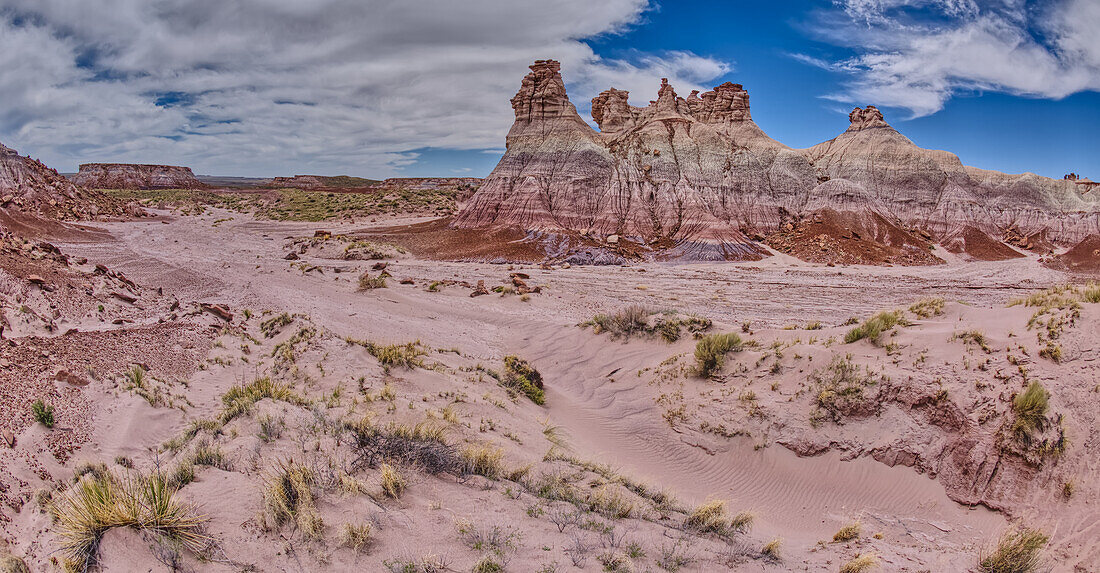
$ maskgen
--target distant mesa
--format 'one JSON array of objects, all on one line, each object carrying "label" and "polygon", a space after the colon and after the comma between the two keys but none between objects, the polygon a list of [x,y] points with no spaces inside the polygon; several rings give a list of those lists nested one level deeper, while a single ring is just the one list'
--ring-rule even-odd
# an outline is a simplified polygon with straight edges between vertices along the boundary
[{"label": "distant mesa", "polygon": [[74,184],[93,189],[127,189],[144,190],[167,189],[198,189],[207,188],[206,184],[196,178],[190,167],[163,165],[109,163],[88,163],[79,166],[79,173],[70,176]]},{"label": "distant mesa", "polygon": [[277,188],[318,189],[340,189],[363,188],[378,184],[379,180],[366,179],[357,177],[343,176],[296,175],[292,177],[275,177],[272,181],[271,186]]},{"label": "distant mesa", "polygon": [[[804,259],[835,263],[922,264],[942,262],[933,252],[932,242],[948,242],[964,256],[981,259],[1013,257],[1019,253],[1002,242],[1008,238],[1041,237],[1050,244],[1067,247],[1100,232],[1100,197],[1078,178],[1052,179],[1030,174],[1013,175],[967,167],[951,152],[922,149],[890,126],[875,105],[852,110],[848,129],[833,139],[806,149],[793,149],[769,137],[751,118],[749,94],[742,85],[727,82],[708,91],[681,98],[664,78],[655,99],[644,107],[631,106],[627,91],[611,88],[592,99],[592,117],[599,131],[583,121],[568,98],[557,61],[536,60],[511,102],[516,119],[507,136],[505,155],[453,221],[454,228],[469,229],[501,227],[578,236],[606,245],[609,236],[618,244],[695,259],[744,260],[768,256],[764,241]],[[843,245],[846,250],[822,250],[831,245]]]}]

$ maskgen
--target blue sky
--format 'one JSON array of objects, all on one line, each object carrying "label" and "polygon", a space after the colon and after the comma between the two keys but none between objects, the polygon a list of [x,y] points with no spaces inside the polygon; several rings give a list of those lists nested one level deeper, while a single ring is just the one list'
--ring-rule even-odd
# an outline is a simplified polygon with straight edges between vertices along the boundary
[{"label": "blue sky", "polygon": [[630,90],[632,103],[642,105],[654,97],[661,77],[668,77],[681,95],[729,80],[744,85],[750,93],[753,119],[772,137],[797,149],[828,140],[847,128],[847,112],[855,105],[877,104],[896,128],[923,147],[953,150],[966,164],[1010,172],[1029,171],[1057,178],[1071,171],[1100,179],[1100,33],[1100,1],[1091,0],[828,0],[655,2],[650,0],[407,0],[240,0],[232,3],[173,0],[0,0],[0,142],[67,172],[84,162],[107,161],[180,164],[210,175],[276,176],[310,173],[366,176],[485,176],[497,162],[513,115],[508,102],[533,59],[558,58],[572,99],[587,120],[589,99],[609,86]]}]

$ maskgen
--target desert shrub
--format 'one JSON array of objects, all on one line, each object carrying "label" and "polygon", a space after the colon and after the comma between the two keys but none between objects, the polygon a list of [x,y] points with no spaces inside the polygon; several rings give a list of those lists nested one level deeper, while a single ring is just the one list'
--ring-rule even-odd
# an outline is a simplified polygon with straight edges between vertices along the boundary
[{"label": "desert shrub", "polygon": [[380,468],[380,474],[382,490],[385,495],[394,499],[400,498],[407,486],[407,481],[400,473],[397,468],[387,463],[383,463]]},{"label": "desert shrub", "polygon": [[483,476],[494,480],[498,479],[504,472],[503,461],[503,449],[488,444],[470,445],[460,453],[464,463],[464,472]]},{"label": "desert shrub", "polygon": [[972,344],[977,346],[986,353],[991,353],[992,351],[983,332],[976,330],[970,330],[953,334],[951,340],[960,340],[965,344]]},{"label": "desert shrub", "polygon": [[1063,352],[1060,345],[1052,341],[1047,341],[1046,345],[1039,350],[1039,356],[1057,363],[1061,363],[1063,356]]},{"label": "desert shrub", "polygon": [[[866,409],[865,389],[887,380],[875,374],[868,368],[862,370],[852,361],[851,353],[843,356],[835,355],[829,365],[820,369],[816,369],[810,374],[809,378],[817,392],[816,402],[821,411],[825,412],[833,422],[838,423],[842,420],[844,414],[852,414]],[[819,423],[821,418],[815,418]]]},{"label": "desert shrub", "polygon": [[269,415],[261,415],[257,420],[259,424],[260,428],[258,435],[264,442],[271,442],[280,438],[285,424],[284,420],[280,417]]},{"label": "desert shrub", "polygon": [[386,278],[383,276],[371,276],[367,273],[363,273],[358,280],[358,290],[362,291],[366,290],[370,290],[387,287],[386,282]]},{"label": "desert shrub", "polygon": [[743,511],[733,516],[730,522],[730,530],[735,533],[741,533],[746,532],[750,529],[755,518],[755,515],[751,512],[747,511]]},{"label": "desert shrub", "polygon": [[1029,442],[1033,432],[1043,432],[1047,427],[1049,422],[1047,417],[1049,394],[1038,381],[1033,381],[1024,392],[1016,395],[1012,402],[1013,411],[1015,416],[1012,426],[1012,432],[1017,439],[1025,443]]},{"label": "desert shrub", "polygon": [[211,540],[203,531],[204,519],[197,516],[192,508],[178,502],[174,497],[176,491],[161,475],[120,477],[107,473],[101,476],[87,475],[62,495],[52,506],[57,523],[57,533],[61,540],[62,549],[85,571],[94,563],[100,540],[108,530],[118,527],[130,527],[160,534],[188,550],[199,552],[206,550]]},{"label": "desert shrub", "polygon": [[1085,302],[1092,303],[1100,303],[1100,283],[1091,282],[1082,290],[1082,297]]},{"label": "desert shrub", "polygon": [[781,539],[775,538],[765,544],[761,550],[761,555],[767,559],[775,561],[780,560],[780,555]]},{"label": "desert shrub", "polygon": [[694,355],[696,362],[696,371],[700,376],[705,378],[711,376],[723,367],[726,355],[733,351],[740,351],[743,344],[740,336],[734,333],[706,335],[696,345]]},{"label": "desert shrub", "polygon": [[861,535],[861,522],[858,520],[843,527],[834,534],[833,539],[834,542],[844,542],[856,539]]},{"label": "desert shrub", "polygon": [[848,332],[845,336],[845,343],[853,343],[863,339],[867,339],[874,344],[878,345],[881,335],[898,325],[905,326],[910,324],[904,317],[900,310],[888,311],[884,311],[876,314]]},{"label": "desert shrub", "polygon": [[938,316],[944,314],[945,303],[945,299],[941,298],[924,299],[915,303],[909,307],[909,311],[918,317],[926,319],[934,316]]},{"label": "desert shrub", "polygon": [[481,558],[472,568],[472,573],[502,573],[505,571],[504,566],[491,556],[487,555]]},{"label": "desert shrub", "polygon": [[545,402],[545,398],[543,380],[541,374],[528,362],[514,355],[504,356],[505,371],[501,383],[507,388],[525,395],[535,403],[542,406]]},{"label": "desert shrub", "polygon": [[458,474],[462,472],[465,463],[456,452],[454,447],[444,441],[445,427],[422,422],[412,427],[393,424],[381,428],[366,423],[353,428],[355,436],[354,449],[356,453],[356,458],[353,463],[355,467],[377,467],[380,463],[387,461],[418,467],[430,474],[449,473]]},{"label": "desert shrub", "polygon": [[346,523],[341,531],[340,538],[341,545],[348,547],[357,553],[372,543],[373,539],[373,529],[370,523],[365,523],[358,525]]},{"label": "desert shrub", "polygon": [[223,451],[208,440],[204,439],[199,441],[188,460],[190,464],[194,465],[215,467],[222,470],[227,471],[231,470],[231,463]]},{"label": "desert shrub", "polygon": [[879,564],[878,558],[874,554],[868,553],[856,555],[853,559],[843,564],[839,569],[839,573],[862,573],[871,569]]},{"label": "desert shrub", "polygon": [[297,394],[288,386],[274,381],[270,377],[256,378],[249,384],[232,386],[222,397],[223,408],[219,418],[220,422],[224,424],[239,416],[249,412],[255,403],[265,398],[282,401],[297,405],[304,405],[309,402]]},{"label": "desert shrub", "polygon": [[315,474],[311,469],[290,460],[277,462],[274,470],[265,480],[263,495],[265,509],[276,527],[293,522],[307,538],[319,538],[323,532],[323,521],[315,506],[313,489]]},{"label": "desert shrub", "polygon": [[288,325],[293,321],[293,317],[287,313],[283,313],[281,314],[261,322],[260,327],[261,331],[265,336],[267,338],[272,338],[280,331],[282,327]]},{"label": "desert shrub", "polygon": [[1001,536],[996,547],[991,552],[982,551],[979,555],[978,569],[983,573],[1030,573],[1039,570],[1041,563],[1041,551],[1050,538],[1042,532],[1024,527],[1010,528]]},{"label": "desert shrub", "polygon": [[641,305],[632,305],[611,314],[598,314],[588,321],[581,323],[582,328],[590,326],[597,335],[607,331],[613,339],[635,336],[658,336],[670,343],[680,339],[683,328],[696,337],[713,325],[709,319],[693,315],[682,316],[669,312],[657,317],[651,323],[650,318],[656,313]]},{"label": "desert shrub", "polygon": [[635,511],[634,503],[625,495],[621,489],[609,484],[604,484],[589,494],[586,501],[590,511],[594,511],[611,519],[622,519],[629,518]]},{"label": "desert shrub", "polygon": [[45,403],[43,400],[39,399],[31,404],[32,414],[35,420],[48,428],[53,428],[54,424],[54,407]]},{"label": "desert shrub", "polygon": [[699,505],[693,509],[684,522],[685,527],[703,533],[709,533],[726,534],[728,530],[728,516],[725,500],[713,500]]}]

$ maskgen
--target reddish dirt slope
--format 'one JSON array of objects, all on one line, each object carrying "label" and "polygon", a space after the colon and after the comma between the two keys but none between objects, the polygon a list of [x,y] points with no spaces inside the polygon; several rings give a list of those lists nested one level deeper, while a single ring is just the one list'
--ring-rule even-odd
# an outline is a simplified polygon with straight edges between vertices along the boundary
[{"label": "reddish dirt slope", "polygon": [[930,242],[903,229],[874,212],[839,212],[828,208],[819,210],[796,222],[789,222],[767,238],[766,243],[777,250],[809,262],[832,264],[855,264],[878,265],[891,264],[907,266],[942,264],[942,260],[932,254]]}]

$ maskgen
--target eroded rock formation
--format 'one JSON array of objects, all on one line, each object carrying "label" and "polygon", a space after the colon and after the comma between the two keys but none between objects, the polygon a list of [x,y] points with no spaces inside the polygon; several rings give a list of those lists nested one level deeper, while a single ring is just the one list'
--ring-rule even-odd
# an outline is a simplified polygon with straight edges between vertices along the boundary
[{"label": "eroded rock formation", "polygon": [[986,234],[996,243],[1010,236],[1044,234],[1057,244],[1070,245],[1100,230],[1100,199],[1072,180],[1056,180],[1029,174],[1011,175],[965,167],[954,153],[922,149],[892,128],[874,105],[851,111],[849,128],[834,139],[804,150],[792,149],[768,137],[751,119],[748,94],[741,85],[726,82],[707,92],[682,97],[663,79],[656,99],[644,108],[629,105],[629,92],[611,88],[592,99],[592,114],[599,132],[584,122],[568,99],[557,61],[541,60],[532,65],[512,103],[517,118],[506,139],[507,153],[453,222],[459,228],[498,226],[582,234],[601,241],[612,235],[654,247],[673,247],[695,258],[755,259],[763,252],[754,240],[780,231],[786,223],[810,220],[822,209],[859,216],[827,216],[830,221],[867,221],[872,214],[911,237],[894,243],[901,251],[884,255],[885,259],[934,262],[935,258],[915,251],[928,241]]},{"label": "eroded rock formation", "polygon": [[208,187],[196,178],[189,167],[162,165],[104,163],[80,164],[78,173],[72,176],[72,182],[91,189],[198,189]]},{"label": "eroded rock formation", "polygon": [[[37,160],[19,155],[16,151],[0,144],[0,210],[6,215],[17,213],[65,220],[88,219],[101,215],[122,214],[124,209],[101,193],[82,188]],[[0,219],[0,228],[6,224]]]}]

